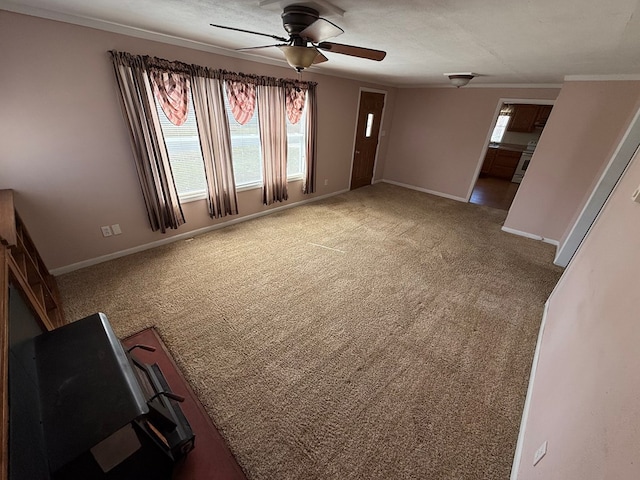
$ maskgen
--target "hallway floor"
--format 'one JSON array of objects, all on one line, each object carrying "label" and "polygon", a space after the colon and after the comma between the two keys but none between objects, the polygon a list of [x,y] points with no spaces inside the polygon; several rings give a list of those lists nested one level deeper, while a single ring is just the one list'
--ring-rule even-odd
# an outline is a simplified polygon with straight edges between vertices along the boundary
[{"label": "hallway floor", "polygon": [[507,180],[491,177],[479,177],[473,191],[469,202],[475,204],[484,205],[505,210],[509,210],[519,186],[520,185]]}]

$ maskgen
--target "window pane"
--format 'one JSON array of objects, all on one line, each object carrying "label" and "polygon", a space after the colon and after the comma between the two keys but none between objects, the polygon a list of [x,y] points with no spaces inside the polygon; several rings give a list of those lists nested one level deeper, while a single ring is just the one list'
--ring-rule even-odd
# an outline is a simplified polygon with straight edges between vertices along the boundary
[{"label": "window pane", "polygon": [[306,152],[306,106],[298,122],[294,125],[287,120],[287,141],[288,145],[287,174],[288,177],[297,176],[301,176],[304,171]]},{"label": "window pane", "polygon": [[498,118],[496,125],[502,127],[506,127],[509,121],[510,117],[509,115],[500,115]]},{"label": "window pane", "polygon": [[493,142],[501,142],[506,130],[510,117],[509,115],[500,115],[497,121],[492,134],[490,141]]},{"label": "window pane", "polygon": [[374,114],[370,112],[367,116],[366,128],[365,137],[367,138],[371,137],[373,124]]},{"label": "window pane", "polygon": [[240,125],[233,116],[225,90],[225,106],[229,122],[232,147],[232,154],[233,166],[236,184],[238,186],[262,182],[262,175],[260,141],[257,109],[254,113],[252,118],[244,125]]},{"label": "window pane", "polygon": [[170,122],[156,100],[156,106],[169,156],[176,187],[180,198],[199,195],[206,193],[206,181],[203,162],[193,105],[189,92],[188,105],[188,117],[183,125],[177,126]]}]

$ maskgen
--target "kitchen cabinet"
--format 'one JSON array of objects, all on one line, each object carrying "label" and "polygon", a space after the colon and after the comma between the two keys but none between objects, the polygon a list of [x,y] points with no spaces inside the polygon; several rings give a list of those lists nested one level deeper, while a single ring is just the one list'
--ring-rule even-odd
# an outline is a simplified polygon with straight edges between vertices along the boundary
[{"label": "kitchen cabinet", "polygon": [[520,105],[513,105],[513,112],[507,128],[508,131],[517,132],[532,132],[536,128],[542,128],[546,124],[552,109],[552,105],[540,105],[522,104]]},{"label": "kitchen cabinet", "polygon": [[533,131],[535,122],[538,115],[539,105],[526,105],[514,105],[514,110],[509,123],[507,130],[515,132],[529,132]]},{"label": "kitchen cabinet", "polygon": [[485,176],[487,176],[511,180],[515,172],[516,168],[521,156],[521,152],[496,148],[488,148],[480,173]]},{"label": "kitchen cabinet", "polygon": [[498,149],[498,152],[493,162],[490,175],[499,178],[511,180],[515,172],[516,168],[521,156],[521,152],[515,151],[502,150]]},{"label": "kitchen cabinet", "polygon": [[551,111],[553,107],[552,105],[540,105],[538,109],[538,113],[535,122],[535,126],[540,127],[544,127],[550,115]]},{"label": "kitchen cabinet", "polygon": [[493,162],[495,159],[498,149],[496,148],[488,148],[480,173],[489,176]]}]

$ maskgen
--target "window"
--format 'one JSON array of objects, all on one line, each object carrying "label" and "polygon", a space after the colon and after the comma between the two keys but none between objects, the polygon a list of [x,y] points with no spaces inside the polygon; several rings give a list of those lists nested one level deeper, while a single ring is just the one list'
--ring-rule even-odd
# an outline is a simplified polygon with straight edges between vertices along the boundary
[{"label": "window", "polygon": [[496,143],[500,143],[505,133],[510,119],[510,115],[499,115],[498,119],[494,128],[490,141]]},{"label": "window", "polygon": [[181,200],[189,200],[201,198],[206,194],[206,180],[203,160],[192,99],[189,92],[188,101],[188,113],[187,120],[182,125],[177,126],[170,122],[156,100],[156,106],[169,156],[177,191]]},{"label": "window", "polygon": [[[189,92],[188,103],[188,117],[183,125],[177,126],[170,122],[156,100],[156,106],[165,140],[178,193],[181,201],[201,199],[206,193],[206,180],[203,161],[192,100]],[[245,125],[241,125],[234,119],[225,91],[225,107],[229,123],[232,147],[233,164],[236,187],[249,187],[261,185],[262,180],[262,163],[257,111]],[[294,126],[287,118],[287,136],[288,152],[287,175],[289,180],[301,178],[304,174],[306,151],[306,107],[300,119]]]},{"label": "window", "polygon": [[257,109],[254,113],[251,119],[244,125],[240,125],[233,116],[225,90],[225,107],[229,123],[232,147],[232,153],[233,165],[236,187],[240,187],[260,184],[262,181],[262,164]]},{"label": "window", "polygon": [[500,110],[498,118],[490,139],[491,143],[500,143],[502,140],[509,124],[511,117],[514,113],[514,109],[513,105],[509,104],[503,104]]},{"label": "window", "polygon": [[[307,121],[295,128],[291,126],[291,173],[295,175],[304,170],[302,194],[315,193],[316,137],[316,83],[237,73],[146,56],[142,57],[112,50],[111,54],[122,103],[124,116],[131,135],[133,154],[151,229],[163,232],[177,228],[186,221],[179,200],[206,197],[209,216],[216,218],[238,214],[237,186],[234,171],[238,170],[239,184],[252,188],[261,173],[264,177],[258,185],[263,186],[262,203],[266,205],[287,200],[288,164],[286,109],[288,99],[289,115],[302,116],[305,97],[309,97]],[[244,104],[243,97],[257,89],[261,94],[255,99],[259,106],[258,135],[254,123],[242,128],[234,126],[233,143],[224,100],[225,83],[230,83],[243,108],[249,106],[253,112],[253,98],[247,98],[249,105]],[[242,168],[240,151],[244,140],[254,152],[246,157],[254,161],[252,168]],[[261,125],[260,120],[272,122],[276,116],[279,120],[277,125]],[[190,119],[187,123],[177,128],[166,121],[180,123]],[[303,149],[302,144],[308,125],[310,132]],[[237,157],[234,165],[234,143]],[[158,103],[164,112],[158,112]],[[189,109],[194,114],[189,119]]]},{"label": "window", "polygon": [[288,152],[287,165],[287,175],[289,180],[296,178],[301,178],[304,172],[304,168],[306,155],[306,113],[307,109],[305,108],[299,120],[295,125],[290,123],[287,118],[287,148]]},{"label": "window", "polygon": [[372,133],[373,122],[374,118],[374,114],[372,113],[368,113],[367,118],[365,136],[367,138],[371,137]]}]

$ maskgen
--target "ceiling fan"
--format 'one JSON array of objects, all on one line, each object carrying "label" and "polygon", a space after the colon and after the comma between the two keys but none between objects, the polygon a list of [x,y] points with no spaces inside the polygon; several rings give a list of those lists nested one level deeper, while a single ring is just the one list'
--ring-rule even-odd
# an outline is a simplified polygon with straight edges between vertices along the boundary
[{"label": "ceiling fan", "polygon": [[253,50],[276,47],[283,51],[288,63],[299,72],[313,64],[321,63],[328,60],[319,50],[378,61],[384,59],[386,55],[384,51],[354,46],[327,42],[326,39],[333,38],[345,32],[333,23],[319,16],[318,10],[305,6],[293,4],[285,7],[282,16],[283,26],[289,35],[289,38],[232,27],[213,24],[209,24],[214,27],[268,37],[283,43],[254,47],[242,48],[237,50]]}]

